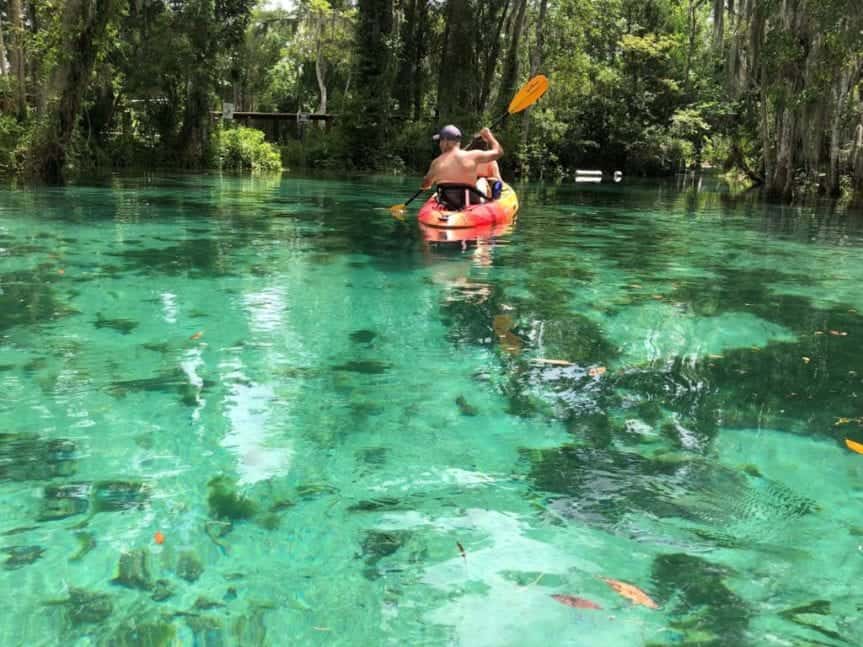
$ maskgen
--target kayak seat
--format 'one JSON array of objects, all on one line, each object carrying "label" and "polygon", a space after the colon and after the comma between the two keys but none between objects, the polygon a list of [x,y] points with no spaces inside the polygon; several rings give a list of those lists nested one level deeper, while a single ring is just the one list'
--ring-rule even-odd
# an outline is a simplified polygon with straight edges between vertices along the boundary
[{"label": "kayak seat", "polygon": [[469,206],[481,204],[490,199],[489,197],[478,190],[475,186],[464,184],[437,184],[437,201],[448,210],[459,211]]}]

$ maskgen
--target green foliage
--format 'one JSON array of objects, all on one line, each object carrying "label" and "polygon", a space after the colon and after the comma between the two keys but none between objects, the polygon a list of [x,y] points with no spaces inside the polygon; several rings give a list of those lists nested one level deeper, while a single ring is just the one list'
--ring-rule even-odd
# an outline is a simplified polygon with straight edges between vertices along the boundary
[{"label": "green foliage", "polygon": [[218,129],[216,146],[218,162],[221,168],[233,170],[250,170],[254,172],[279,172],[282,168],[281,156],[275,146],[265,141],[263,132],[256,129],[237,126]]},{"label": "green foliage", "polygon": [[671,172],[684,170],[688,162],[693,156],[693,147],[691,142],[673,136],[670,131],[656,126],[652,126],[644,129],[627,147],[628,156],[627,167],[631,172],[644,175],[660,175]]},{"label": "green foliage", "polygon": [[0,114],[0,174],[8,174],[14,171],[16,167],[15,151],[25,132],[25,128],[14,118],[8,115]]}]

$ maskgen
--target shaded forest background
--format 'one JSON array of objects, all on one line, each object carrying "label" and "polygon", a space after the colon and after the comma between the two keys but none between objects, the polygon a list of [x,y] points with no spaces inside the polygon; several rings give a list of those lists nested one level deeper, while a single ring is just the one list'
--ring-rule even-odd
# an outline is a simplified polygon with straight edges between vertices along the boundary
[{"label": "shaded forest background", "polygon": [[[451,122],[470,132],[500,116],[521,84],[538,71],[551,78],[551,90],[536,107],[509,119],[503,128],[505,173],[526,177],[561,178],[580,166],[650,175],[711,166],[765,189],[771,197],[788,201],[821,194],[863,202],[863,18],[859,0],[298,0],[289,9],[267,10],[252,0],[0,0],[0,171],[51,181],[98,168],[153,166],[207,168],[219,162],[218,144],[228,126],[212,115],[227,100],[239,111],[317,112],[336,115],[329,125],[291,123],[276,138],[284,165],[411,172],[425,168],[434,150],[429,136],[441,125]],[[236,140],[238,147],[261,144]]]}]

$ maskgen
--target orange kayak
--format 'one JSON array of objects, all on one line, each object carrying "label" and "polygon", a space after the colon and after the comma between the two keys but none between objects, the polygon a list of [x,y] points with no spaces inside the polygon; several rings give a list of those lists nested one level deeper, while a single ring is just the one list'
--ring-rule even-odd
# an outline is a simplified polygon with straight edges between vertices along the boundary
[{"label": "orange kayak", "polygon": [[445,228],[428,226],[420,223],[419,227],[424,241],[430,243],[444,243],[476,241],[481,239],[486,240],[499,237],[509,233],[513,230],[513,222],[493,225],[483,225],[475,227],[457,228]]},{"label": "orange kayak", "polygon": [[519,205],[517,196],[512,188],[504,182],[500,197],[496,200],[476,205],[471,205],[460,211],[449,210],[437,201],[437,197],[433,195],[420,209],[417,217],[420,224],[428,227],[444,229],[489,228],[501,225],[508,225],[514,221]]}]

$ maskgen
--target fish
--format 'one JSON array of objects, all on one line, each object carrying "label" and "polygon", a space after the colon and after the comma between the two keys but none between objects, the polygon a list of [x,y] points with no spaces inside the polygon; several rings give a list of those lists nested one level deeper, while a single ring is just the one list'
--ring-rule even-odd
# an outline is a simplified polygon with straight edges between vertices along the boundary
[{"label": "fish", "polygon": [[565,360],[550,359],[540,358],[535,358],[530,361],[536,364],[545,364],[555,366],[573,366],[573,363]]},{"label": "fish", "polygon": [[622,596],[637,604],[653,609],[657,609],[660,607],[646,593],[634,585],[611,578],[602,578],[609,586]]},{"label": "fish", "polygon": [[456,403],[462,415],[471,417],[477,415],[477,409],[468,403],[464,396],[460,395],[456,400]]},{"label": "fish", "polygon": [[456,542],[457,546],[462,557],[466,560],[466,552],[464,548],[460,542]]},{"label": "fish", "polygon": [[587,599],[566,594],[552,594],[551,597],[563,605],[579,609],[602,610],[601,606]]}]

